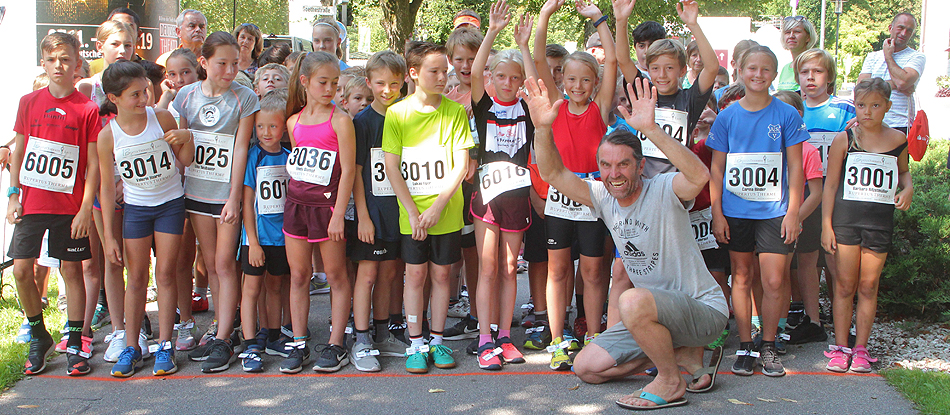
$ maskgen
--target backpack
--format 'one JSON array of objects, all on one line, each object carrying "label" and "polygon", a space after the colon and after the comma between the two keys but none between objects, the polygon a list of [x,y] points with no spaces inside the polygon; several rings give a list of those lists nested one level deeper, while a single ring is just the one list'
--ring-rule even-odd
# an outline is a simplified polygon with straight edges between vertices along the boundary
[{"label": "backpack", "polygon": [[913,123],[909,129],[907,134],[908,146],[908,153],[916,161],[921,161],[927,150],[930,137],[928,117],[923,110],[918,110]]}]

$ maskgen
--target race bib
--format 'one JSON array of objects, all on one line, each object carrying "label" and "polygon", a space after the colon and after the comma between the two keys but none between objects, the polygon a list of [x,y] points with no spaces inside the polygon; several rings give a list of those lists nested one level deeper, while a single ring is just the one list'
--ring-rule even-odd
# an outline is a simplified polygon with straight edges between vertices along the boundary
[{"label": "race bib", "polygon": [[897,158],[891,155],[867,153],[848,153],[843,185],[843,200],[869,202],[894,205],[898,181]]},{"label": "race bib", "polygon": [[[656,108],[655,113],[655,122],[669,135],[681,144],[685,146],[687,137],[689,136],[686,130],[687,124],[687,112],[665,108]],[[642,150],[642,154],[645,156],[662,159],[668,159],[668,157],[657,148],[653,142],[646,137],[643,133],[638,131],[638,136],[641,140]]]},{"label": "race bib", "polygon": [[450,168],[447,161],[444,147],[404,147],[401,158],[401,172],[411,195],[415,196],[436,195],[442,192],[449,184],[446,175]]},{"label": "race bib", "polygon": [[371,175],[372,186],[371,188],[373,196],[395,196],[392,186],[385,172],[385,155],[381,148],[371,148],[371,166],[372,170]]},{"label": "race bib", "polygon": [[71,194],[74,188],[76,172],[79,156],[79,147],[75,145],[65,144],[34,137],[30,137],[26,146],[25,155],[20,171],[20,185],[55,192]]},{"label": "race bib", "polygon": [[257,175],[256,194],[257,212],[260,215],[273,214],[283,214],[287,191],[287,183],[289,175],[284,165],[277,166],[263,166],[257,167]]},{"label": "race bib", "polygon": [[231,160],[235,137],[232,135],[206,132],[194,130],[189,130],[194,134],[195,154],[193,163],[186,170],[186,176],[194,178],[224,183],[230,182],[231,176]]},{"label": "race bib", "polygon": [[572,200],[561,193],[554,187],[549,185],[549,188],[544,212],[545,216],[550,216],[575,221],[592,222],[598,220],[593,215],[589,207],[578,202]]},{"label": "race bib", "polygon": [[729,153],[727,157],[725,179],[726,189],[740,198],[751,201],[766,202],[772,202],[781,201],[782,195],[782,174],[780,170],[782,166],[782,153]]},{"label": "race bib", "polygon": [[115,149],[115,160],[118,171],[125,185],[145,190],[157,189],[168,181],[176,177],[175,156],[169,144],[161,139]]},{"label": "race bib", "polygon": [[705,209],[700,211],[694,211],[689,213],[690,222],[694,235],[694,237],[701,251],[709,249],[714,249],[719,247],[714,236],[711,231],[711,224],[712,220],[711,207]]},{"label": "race bib", "polygon": [[810,137],[807,141],[817,149],[822,163],[822,171],[824,177],[827,173],[827,161],[830,148],[835,136],[839,133],[833,132],[810,132]]},{"label": "race bib", "polygon": [[479,179],[479,191],[481,192],[482,202],[486,204],[502,193],[512,190],[530,186],[531,182],[529,173],[527,169],[505,161],[498,161],[483,165],[480,170]]},{"label": "race bib", "polygon": [[337,154],[335,151],[321,149],[313,147],[305,147],[299,146],[294,148],[288,158],[286,166],[287,171],[293,180],[324,186],[328,185],[332,176]]}]

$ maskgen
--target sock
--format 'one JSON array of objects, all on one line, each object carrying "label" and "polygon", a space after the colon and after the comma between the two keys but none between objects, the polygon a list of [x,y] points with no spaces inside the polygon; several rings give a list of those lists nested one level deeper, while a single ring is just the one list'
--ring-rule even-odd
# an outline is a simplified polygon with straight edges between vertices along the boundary
[{"label": "sock", "polygon": [[205,299],[207,298],[208,287],[196,287],[194,291],[197,295],[198,294],[200,298]]},{"label": "sock", "polygon": [[577,312],[576,318],[587,317],[585,312],[583,295],[579,294],[575,294],[575,304]]},{"label": "sock", "polygon": [[484,345],[488,344],[493,343],[491,334],[486,335],[480,334],[479,335],[479,348]]},{"label": "sock", "polygon": [[268,329],[268,333],[267,340],[268,342],[272,342],[277,341],[282,333],[280,328],[278,327],[276,328],[272,328]]},{"label": "sock", "polygon": [[82,332],[83,320],[77,321],[68,321],[68,332],[67,347],[74,347],[81,348],[81,330]]},{"label": "sock", "polygon": [[245,350],[252,345],[258,345],[257,340],[258,339],[254,338],[249,339],[245,338],[244,340],[243,338],[243,345],[245,349]]},{"label": "sock", "polygon": [[785,330],[785,329],[787,322],[787,318],[780,318],[779,320],[778,327],[780,332]]},{"label": "sock", "polygon": [[443,333],[439,331],[430,330],[430,340],[429,344],[433,346],[435,345],[439,345],[443,344]]},{"label": "sock", "polygon": [[547,321],[547,314],[548,314],[546,310],[542,311],[535,311],[534,313],[536,317],[536,323],[542,321]]},{"label": "sock", "polygon": [[389,319],[391,323],[396,324],[402,324],[404,321],[403,315],[398,313],[396,314],[390,314],[390,315]]},{"label": "sock", "polygon": [[739,348],[737,349],[742,350],[753,350],[754,348],[754,343],[752,342],[740,342]]},{"label": "sock", "polygon": [[97,304],[101,306],[105,309],[106,309],[107,311],[108,307],[106,299],[106,294],[104,289],[100,289]]},{"label": "sock", "polygon": [[506,338],[510,338],[510,329],[508,330],[499,330],[498,333],[498,337],[499,339]]},{"label": "sock", "polygon": [[31,327],[31,337],[36,338],[50,338],[50,335],[46,329],[42,313],[31,317],[27,316],[27,320]]},{"label": "sock", "polygon": [[775,342],[774,340],[772,341],[763,341],[760,347],[760,351],[764,346],[768,345],[772,347],[774,350],[775,346]]},{"label": "sock", "polygon": [[421,334],[414,336],[410,335],[410,346],[413,347],[419,347],[425,345],[425,343],[423,339]]},{"label": "sock", "polygon": [[367,344],[372,345],[372,340],[369,333],[368,329],[364,330],[356,329],[355,336],[356,334],[356,344]]},{"label": "sock", "polygon": [[760,329],[761,329],[761,325],[762,325],[760,316],[756,315],[753,315],[751,319],[752,324],[755,328]]},{"label": "sock", "polygon": [[372,324],[376,327],[375,336],[375,341],[380,342],[384,341],[390,336],[389,327],[389,318],[380,320],[374,319]]},{"label": "sock", "polygon": [[474,321],[478,321],[477,317],[469,313],[467,316],[467,318]]}]

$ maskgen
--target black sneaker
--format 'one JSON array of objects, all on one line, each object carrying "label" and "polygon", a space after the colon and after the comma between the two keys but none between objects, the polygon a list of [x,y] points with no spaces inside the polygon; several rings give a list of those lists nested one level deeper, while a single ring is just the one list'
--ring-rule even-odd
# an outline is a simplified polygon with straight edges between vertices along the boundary
[{"label": "black sneaker", "polygon": [[151,325],[150,320],[147,314],[146,314],[143,319],[141,330],[145,335],[147,340],[153,340],[154,336]]},{"label": "black sneaker", "polygon": [[767,376],[776,377],[780,377],[785,375],[785,369],[779,357],[776,349],[773,343],[763,343],[760,352],[760,357],[762,365],[762,373]]},{"label": "black sneaker", "polygon": [[473,338],[477,338],[479,334],[478,325],[478,321],[468,314],[467,316],[459,320],[459,322],[444,331],[443,338],[450,341],[460,340]]},{"label": "black sneaker", "polygon": [[208,356],[205,361],[201,364],[201,371],[205,373],[210,373],[223,371],[228,369],[235,356],[232,346],[229,341],[217,339],[211,341]]},{"label": "black sneaker", "polygon": [[736,352],[737,359],[732,368],[732,372],[737,375],[744,376],[752,376],[756,360],[760,353],[754,350],[754,344],[750,342],[748,343],[740,344],[740,348]]},{"label": "black sneaker", "polygon": [[791,306],[789,310],[788,315],[786,322],[786,329],[791,330],[795,328],[800,324],[801,324],[805,315],[804,306],[802,302],[792,302]]},{"label": "black sneaker", "polygon": [[788,332],[789,338],[787,342],[789,344],[802,344],[814,342],[822,342],[826,341],[828,336],[823,327],[818,324],[811,322],[810,317],[806,315],[803,319],[801,324],[796,328]]},{"label": "black sneaker", "polygon": [[212,341],[209,341],[202,345],[197,346],[196,348],[189,352],[188,357],[190,360],[195,361],[202,362],[208,359],[208,358],[212,343],[215,342],[213,338]]},{"label": "black sneaker", "polygon": [[316,360],[313,370],[320,372],[336,372],[349,363],[348,353],[345,348],[334,344],[327,345],[320,345],[315,348],[315,351],[319,353],[319,357]]},{"label": "black sneaker", "polygon": [[30,342],[28,356],[24,370],[24,374],[29,375],[35,375],[41,373],[46,367],[46,360],[54,352],[54,345],[51,336],[45,332],[45,336],[39,337],[34,336]]},{"label": "black sneaker", "polygon": [[78,376],[85,375],[91,372],[91,368],[88,363],[88,360],[92,355],[83,351],[79,347],[73,346],[68,348],[66,352],[67,356],[67,366],[66,371],[68,376]]},{"label": "black sneaker", "polygon": [[305,341],[294,343],[290,343],[287,345],[289,352],[286,358],[281,363],[279,368],[280,372],[290,374],[299,373],[302,369],[303,365],[310,359],[310,352],[306,345]]}]

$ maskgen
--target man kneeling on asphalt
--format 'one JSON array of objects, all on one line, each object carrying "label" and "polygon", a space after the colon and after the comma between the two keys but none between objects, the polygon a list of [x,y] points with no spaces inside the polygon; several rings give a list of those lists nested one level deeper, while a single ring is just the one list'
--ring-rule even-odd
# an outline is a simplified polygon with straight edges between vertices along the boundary
[{"label": "man kneeling on asphalt", "polygon": [[[686,392],[705,392],[713,386],[717,366],[721,358],[721,349],[715,351],[711,367],[703,368],[703,346],[717,339],[728,321],[728,308],[720,287],[706,269],[691,228],[688,212],[695,197],[709,181],[709,171],[689,149],[666,134],[654,121],[657,92],[646,88],[642,81],[636,83],[636,95],[631,84],[632,114],[620,109],[629,124],[653,142],[679,171],[644,180],[641,176],[644,164],[640,140],[630,132],[617,131],[605,137],[598,150],[598,162],[602,181],[584,181],[565,168],[552,139],[552,125],[564,100],[551,105],[544,83],[529,79],[526,83],[530,96],[528,103],[535,130],[535,149],[542,178],[571,200],[590,207],[594,216],[604,220],[620,253],[625,268],[635,288],[625,291],[619,298],[620,322],[602,333],[576,356],[573,367],[578,377],[589,383],[600,383],[625,377],[655,366],[658,372],[656,378],[642,389],[617,401],[618,405],[628,409],[684,405]],[[680,366],[694,375],[689,385],[680,374]]]}]

